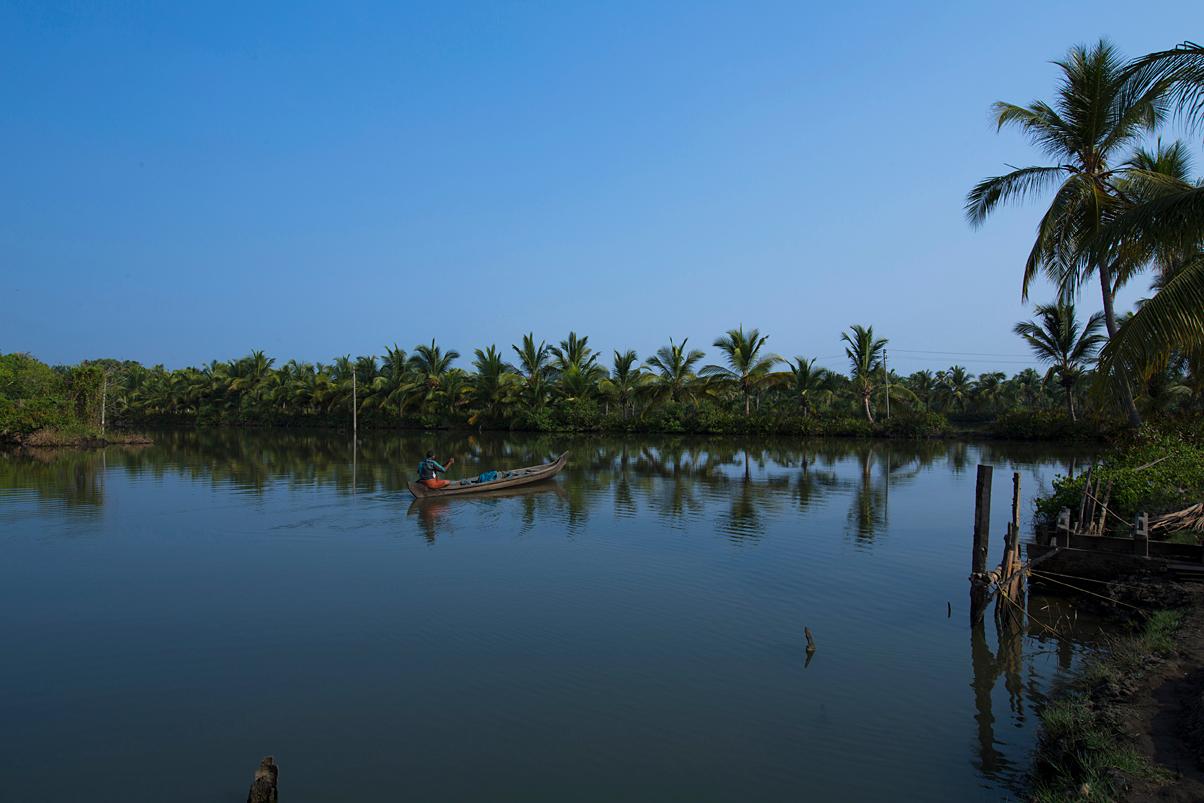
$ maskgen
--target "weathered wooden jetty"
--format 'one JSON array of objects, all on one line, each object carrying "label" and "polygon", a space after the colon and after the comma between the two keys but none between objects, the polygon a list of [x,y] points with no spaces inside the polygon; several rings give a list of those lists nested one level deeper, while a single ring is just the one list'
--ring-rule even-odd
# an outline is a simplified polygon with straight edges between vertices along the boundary
[{"label": "weathered wooden jetty", "polygon": [[[971,580],[971,615],[974,622],[980,622],[988,604],[997,596],[1010,602],[1019,598],[1034,568],[1041,564],[1043,572],[1104,581],[1137,575],[1184,581],[1204,581],[1204,547],[1198,544],[1186,544],[1150,539],[1151,529],[1159,525],[1143,513],[1133,522],[1122,521],[1109,507],[1111,484],[1092,479],[1089,470],[1077,516],[1068,508],[1061,509],[1054,528],[1038,528],[1034,541],[1023,545],[1026,560],[1021,560],[1020,527],[1020,473],[1013,473],[1011,517],[1007,525],[1002,559],[996,567],[988,570],[991,493],[993,466],[979,464],[976,484]],[[1109,515],[1130,529],[1127,538],[1116,535],[1117,527],[1108,528]],[[1193,508],[1170,516],[1180,516]]]}]

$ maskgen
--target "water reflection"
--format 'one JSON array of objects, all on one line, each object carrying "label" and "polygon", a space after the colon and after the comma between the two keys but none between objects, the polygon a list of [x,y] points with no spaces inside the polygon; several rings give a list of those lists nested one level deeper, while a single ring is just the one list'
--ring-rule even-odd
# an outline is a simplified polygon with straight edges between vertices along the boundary
[{"label": "water reflection", "polygon": [[[790,501],[798,511],[821,509],[845,499],[847,530],[864,546],[888,530],[891,493],[911,484],[935,465],[958,475],[976,461],[1020,465],[1033,469],[1046,464],[1066,474],[1082,456],[1049,457],[1047,451],[1024,444],[988,444],[972,447],[962,442],[882,442],[847,440],[791,441],[770,440],[753,445],[732,440],[668,437],[625,440],[596,437],[475,435],[466,433],[368,434],[353,445],[349,437],[327,433],[204,430],[160,433],[152,447],[113,447],[98,451],[30,450],[0,453],[0,488],[29,490],[42,500],[85,510],[103,506],[105,471],[158,478],[173,475],[261,496],[274,486],[331,488],[340,494],[390,494],[406,500],[416,458],[428,448],[456,458],[457,476],[469,476],[485,469],[543,462],[567,447],[570,457],[553,504],[531,504],[525,513],[533,520],[543,511],[554,511],[571,533],[583,529],[597,505],[605,504],[616,514],[631,517],[649,511],[677,528],[711,513],[715,531],[738,543],[762,537],[765,517]],[[441,517],[432,511],[420,518],[427,538],[436,535]]]},{"label": "water reflection", "polygon": [[[228,738],[227,725],[255,704],[238,690],[271,689],[280,711],[295,712],[288,729],[264,720],[264,741],[313,756],[337,755],[346,740],[375,767],[400,762],[422,799],[483,799],[480,788],[447,795],[448,768],[423,743],[451,743],[469,729],[497,750],[491,778],[542,777],[549,767],[581,767],[584,754],[602,768],[591,780],[609,799],[790,800],[809,790],[818,798],[885,799],[903,780],[916,799],[970,799],[1011,789],[1027,767],[1034,707],[1077,655],[1074,641],[1052,636],[1021,613],[1007,610],[968,632],[960,612],[946,620],[946,600],[965,595],[974,463],[988,462],[1022,471],[1029,495],[1084,455],[1023,445],[826,440],[369,433],[354,443],[340,433],[196,431],[160,434],[150,448],[0,453],[0,589],[9,609],[34,612],[0,620],[0,636],[24,657],[0,670],[0,688],[38,688],[65,724],[36,742],[0,742],[24,766],[34,766],[63,735],[103,733],[115,721],[131,743],[164,731],[159,712],[192,727],[171,750],[198,756]],[[406,487],[418,456],[428,449],[456,459],[456,477],[491,468],[539,463],[567,448],[570,465],[552,482],[472,497],[412,501]],[[141,696],[163,683],[162,695],[143,707],[113,697],[111,710],[68,705],[64,699],[93,699],[98,667]],[[32,705],[11,708],[19,730],[58,721]],[[211,718],[181,709],[177,683],[200,691]],[[815,628],[820,650],[806,655],[802,625]],[[1051,623],[1059,614],[1043,599],[1032,618]],[[84,550],[58,535],[95,534]],[[270,637],[262,662],[247,647]],[[130,754],[152,755],[157,744],[146,741]],[[32,788],[44,774],[31,770],[20,778]],[[882,772],[861,773],[871,752]],[[205,754],[206,779],[219,758]],[[313,731],[308,719],[336,724]],[[665,766],[683,769],[666,782]]]}]

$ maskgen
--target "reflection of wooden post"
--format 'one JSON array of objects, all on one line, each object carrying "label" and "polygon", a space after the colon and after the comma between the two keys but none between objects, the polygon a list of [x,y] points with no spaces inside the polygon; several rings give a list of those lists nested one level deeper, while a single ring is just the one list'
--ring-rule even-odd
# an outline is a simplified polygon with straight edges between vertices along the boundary
[{"label": "reflection of wooden post", "polygon": [[989,591],[989,586],[986,580],[990,509],[993,468],[988,465],[979,465],[977,473],[975,503],[971,584],[971,624],[981,621]]},{"label": "reflection of wooden post", "polygon": [[248,794],[247,803],[277,803],[278,799],[277,785],[278,773],[278,768],[272,756],[267,756],[261,760]]}]

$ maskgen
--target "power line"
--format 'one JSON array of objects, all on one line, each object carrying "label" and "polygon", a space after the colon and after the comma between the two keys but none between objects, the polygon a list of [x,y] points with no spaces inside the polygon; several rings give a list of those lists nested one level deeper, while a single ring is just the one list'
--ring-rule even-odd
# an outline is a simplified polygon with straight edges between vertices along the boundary
[{"label": "power line", "polygon": [[923,354],[946,355],[966,356],[997,357],[1032,359],[1030,356],[1011,353],[992,353],[970,352],[918,350],[894,348],[896,352]]}]

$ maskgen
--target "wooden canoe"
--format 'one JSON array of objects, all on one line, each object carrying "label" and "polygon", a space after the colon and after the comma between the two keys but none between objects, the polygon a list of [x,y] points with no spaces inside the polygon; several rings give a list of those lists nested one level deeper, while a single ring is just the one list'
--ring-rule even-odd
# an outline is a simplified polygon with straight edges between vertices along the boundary
[{"label": "wooden canoe", "polygon": [[564,452],[553,462],[506,471],[499,471],[497,479],[485,482],[479,482],[468,480],[453,481],[446,487],[439,489],[431,489],[416,481],[409,482],[408,487],[412,495],[417,499],[442,497],[487,492],[529,484],[552,478],[563,469],[567,462],[567,452]]}]

